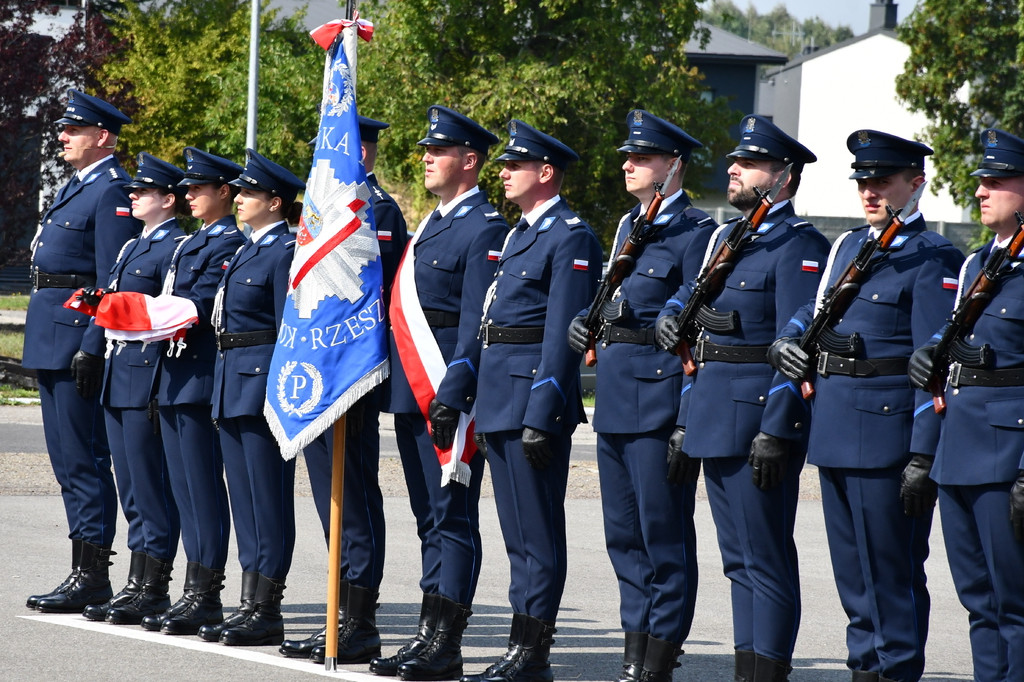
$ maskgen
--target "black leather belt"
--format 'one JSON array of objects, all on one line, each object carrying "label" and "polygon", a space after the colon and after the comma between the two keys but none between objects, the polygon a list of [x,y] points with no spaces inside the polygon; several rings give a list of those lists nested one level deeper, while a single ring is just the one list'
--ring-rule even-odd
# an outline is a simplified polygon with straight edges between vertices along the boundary
[{"label": "black leather belt", "polygon": [[92,276],[73,274],[50,274],[37,271],[34,274],[35,289],[55,288],[76,289],[83,287],[90,287],[95,286],[95,280]]},{"label": "black leather belt", "polygon": [[602,340],[608,343],[625,343],[641,345],[655,345],[655,328],[631,329],[611,325],[607,325],[602,336]]},{"label": "black leather belt", "polygon": [[439,328],[443,328],[458,327],[460,318],[459,314],[446,311],[430,310],[423,311],[427,323],[430,327]]},{"label": "black leather belt", "polygon": [[857,377],[884,376],[892,376],[906,374],[908,367],[908,358],[858,359],[840,356],[825,351],[818,354],[817,373],[823,376],[835,374]]},{"label": "black leather belt", "polygon": [[275,329],[249,332],[231,333],[218,332],[216,337],[218,349],[222,350],[234,348],[270,344],[275,342],[278,334]]},{"label": "black leather belt", "polygon": [[1024,385],[1024,368],[1018,368],[989,370],[967,367],[955,362],[950,365],[949,383],[952,387],[965,386],[983,386],[996,387]]},{"label": "black leather belt", "polygon": [[694,357],[697,362],[714,361],[732,363],[767,363],[768,346],[730,346],[716,344],[704,341],[704,337],[700,337],[697,342]]},{"label": "black leather belt", "polygon": [[544,327],[500,327],[488,324],[483,326],[483,341],[484,345],[496,343],[517,344],[529,344],[542,342],[544,333]]}]

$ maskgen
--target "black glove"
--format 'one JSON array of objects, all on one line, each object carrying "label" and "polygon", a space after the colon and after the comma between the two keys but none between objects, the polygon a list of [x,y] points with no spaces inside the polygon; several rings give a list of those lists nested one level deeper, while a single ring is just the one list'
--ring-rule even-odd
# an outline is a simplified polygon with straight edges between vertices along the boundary
[{"label": "black glove", "polygon": [[1019,470],[1017,478],[1010,490],[1010,517],[1014,532],[1015,537],[1018,542],[1024,542],[1024,470]]},{"label": "black glove", "polygon": [[157,398],[154,398],[148,403],[146,412],[147,416],[147,419],[151,421],[153,425],[153,435],[160,435],[161,431],[161,426],[159,414],[159,406]]},{"label": "black glove", "polygon": [[478,432],[474,432],[473,440],[478,450],[485,459],[487,455],[487,447],[485,434]]},{"label": "black glove", "polygon": [[799,345],[796,339],[785,337],[776,340],[769,348],[767,357],[769,364],[788,378],[794,381],[802,381],[809,375],[811,368],[810,357]]},{"label": "black glove", "polygon": [[551,436],[546,432],[528,427],[524,427],[522,437],[522,446],[525,457],[533,468],[539,470],[547,469],[553,458],[550,440]]},{"label": "black glove", "polygon": [[76,298],[86,304],[93,307],[98,306],[102,298],[106,293],[103,289],[90,286],[83,288],[81,293]]},{"label": "black glove", "polygon": [[92,398],[102,385],[104,366],[104,358],[87,352],[79,349],[72,358],[70,369],[72,377],[75,381],[77,390],[80,396],[87,399]]},{"label": "black glove", "polygon": [[674,353],[681,340],[682,336],[676,316],[669,314],[658,318],[655,325],[655,340],[658,346],[664,350]]},{"label": "black glove", "polygon": [[590,338],[589,331],[584,323],[585,318],[582,316],[577,316],[570,323],[567,334],[568,345],[574,352],[583,353],[587,350],[590,344]]},{"label": "black glove", "polygon": [[911,460],[902,472],[900,491],[900,496],[904,506],[904,512],[907,516],[916,517],[924,516],[935,507],[937,496],[937,485],[929,476],[935,457],[919,454],[913,454]]},{"label": "black glove", "polygon": [[701,465],[701,459],[691,458],[683,449],[686,428],[677,426],[670,436],[667,447],[667,460],[668,468],[667,481],[673,485],[680,485],[684,483],[695,483],[699,476]]},{"label": "black glove", "polygon": [[435,398],[429,404],[428,415],[431,426],[431,438],[435,446],[443,451],[451,448],[458,425],[460,411],[443,404]]},{"label": "black glove", "polygon": [[911,385],[920,389],[927,389],[929,381],[934,369],[934,361],[933,357],[934,345],[928,345],[917,349],[912,355],[909,361],[908,370],[908,374]]},{"label": "black glove", "polygon": [[363,428],[363,423],[367,401],[372,392],[363,396],[352,405],[345,414],[346,418],[345,427],[346,425],[346,436],[356,437],[360,434]]},{"label": "black glove", "polygon": [[765,491],[769,490],[777,486],[783,480],[791,447],[790,441],[761,432],[752,441],[748,462],[752,468],[752,480],[755,486]]}]

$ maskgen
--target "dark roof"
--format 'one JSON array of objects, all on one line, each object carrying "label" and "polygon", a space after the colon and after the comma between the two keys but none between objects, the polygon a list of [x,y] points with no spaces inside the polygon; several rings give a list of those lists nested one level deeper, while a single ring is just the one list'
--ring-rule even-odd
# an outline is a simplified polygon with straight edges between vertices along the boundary
[{"label": "dark roof", "polygon": [[740,62],[764,64],[785,64],[789,59],[785,54],[748,40],[718,27],[698,21],[697,30],[706,29],[709,33],[709,39],[706,45],[702,48],[697,37],[691,37],[685,48],[688,57],[692,60],[704,62]]}]

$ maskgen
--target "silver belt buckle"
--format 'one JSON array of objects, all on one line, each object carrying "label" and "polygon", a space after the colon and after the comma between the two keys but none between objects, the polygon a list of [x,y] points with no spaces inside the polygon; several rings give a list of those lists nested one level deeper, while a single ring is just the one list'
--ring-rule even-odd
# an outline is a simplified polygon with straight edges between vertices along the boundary
[{"label": "silver belt buckle", "polygon": [[817,373],[824,377],[828,377],[827,366],[828,362],[829,354],[828,352],[820,352],[818,356],[817,367]]},{"label": "silver belt buckle", "polygon": [[950,368],[948,382],[949,385],[955,388],[959,386],[959,383],[963,366],[960,362],[954,362],[950,364]]},{"label": "silver belt buckle", "polygon": [[697,339],[695,348],[694,359],[698,362],[704,362],[704,346],[706,338],[703,334],[699,334]]}]

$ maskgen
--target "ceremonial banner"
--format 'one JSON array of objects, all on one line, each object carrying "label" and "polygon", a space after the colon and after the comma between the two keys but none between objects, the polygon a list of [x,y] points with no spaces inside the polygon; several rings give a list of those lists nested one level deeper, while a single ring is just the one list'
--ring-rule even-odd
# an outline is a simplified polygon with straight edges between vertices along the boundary
[{"label": "ceremonial banner", "polygon": [[354,78],[341,40],[329,40],[320,121],[290,276],[289,292],[271,364],[264,413],[286,459],[291,459],[389,374],[385,312],[382,301],[382,271],[359,137]]}]

